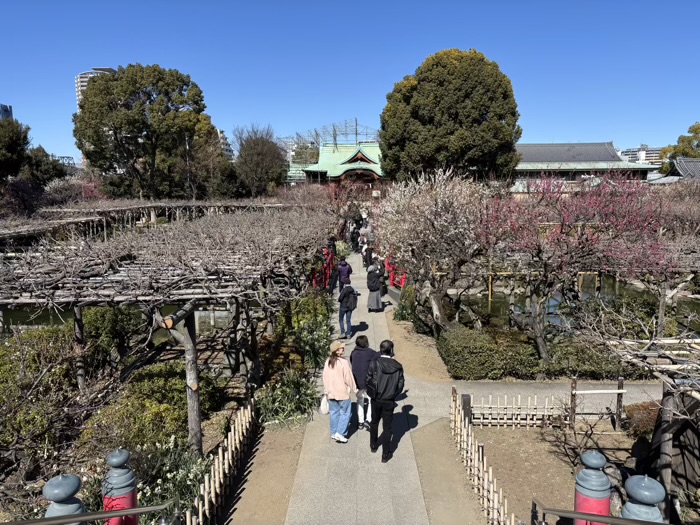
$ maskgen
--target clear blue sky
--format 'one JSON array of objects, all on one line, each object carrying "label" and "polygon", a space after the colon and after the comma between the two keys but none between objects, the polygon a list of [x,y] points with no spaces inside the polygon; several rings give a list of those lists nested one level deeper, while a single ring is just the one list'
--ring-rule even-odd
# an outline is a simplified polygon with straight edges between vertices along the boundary
[{"label": "clear blue sky", "polygon": [[427,56],[445,48],[477,49],[499,64],[512,81],[521,116],[522,142],[562,142],[613,141],[617,147],[671,144],[700,118],[700,1],[596,0],[583,1],[491,0],[469,1],[276,1],[44,1],[4,1],[0,13],[2,64],[0,71],[0,103],[13,105],[15,118],[31,126],[34,145],[42,144],[49,152],[79,157],[72,135],[71,115],[76,109],[74,76],[93,67],[114,67],[131,63],[156,64],[186,72],[203,89],[208,111],[215,125],[229,134],[234,127],[251,123],[271,124],[280,137],[356,117],[361,124],[377,128],[387,92],[406,74],[411,74]]}]

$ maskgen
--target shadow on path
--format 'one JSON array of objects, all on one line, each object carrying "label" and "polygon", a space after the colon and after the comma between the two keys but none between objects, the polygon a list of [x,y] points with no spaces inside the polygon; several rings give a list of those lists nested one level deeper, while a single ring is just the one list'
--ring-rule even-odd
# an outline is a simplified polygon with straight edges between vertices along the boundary
[{"label": "shadow on path", "polygon": [[406,433],[418,426],[418,416],[410,413],[414,406],[407,404],[402,406],[400,413],[395,414],[392,427],[392,439],[390,451],[394,452],[397,449],[400,442]]}]

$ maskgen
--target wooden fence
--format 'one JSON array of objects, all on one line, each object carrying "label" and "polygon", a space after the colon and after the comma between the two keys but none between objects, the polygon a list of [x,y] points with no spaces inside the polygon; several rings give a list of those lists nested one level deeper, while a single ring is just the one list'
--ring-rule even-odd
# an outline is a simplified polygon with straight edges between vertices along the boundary
[{"label": "wooden fence", "polygon": [[488,466],[483,444],[477,442],[468,412],[469,408],[469,396],[459,396],[454,386],[452,392],[450,425],[452,434],[456,442],[461,457],[474,491],[483,510],[483,514],[490,525],[511,525],[522,524],[513,513],[508,514],[508,501],[494,476],[492,467]]},{"label": "wooden fence", "polygon": [[217,518],[222,518],[230,495],[235,486],[234,481],[245,469],[246,454],[255,438],[255,426],[254,401],[251,397],[243,407],[238,410],[226,437],[219,447],[211,454],[212,465],[210,473],[205,475],[204,481],[200,486],[199,495],[190,506],[185,504],[185,525],[201,525],[217,523]]},{"label": "wooden fence", "polygon": [[470,398],[470,406],[467,410],[472,423],[480,428],[487,427],[496,427],[527,428],[561,426],[568,422],[569,416],[568,411],[557,402],[554,396],[547,396],[538,400],[538,396],[527,396],[526,400],[522,395],[512,396],[495,396],[489,395],[488,398],[481,397],[479,402]]}]

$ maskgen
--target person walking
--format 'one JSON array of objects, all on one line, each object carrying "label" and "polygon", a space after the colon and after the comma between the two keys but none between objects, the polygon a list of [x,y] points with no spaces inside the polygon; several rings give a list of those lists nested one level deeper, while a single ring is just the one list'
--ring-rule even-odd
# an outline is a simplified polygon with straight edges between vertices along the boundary
[{"label": "person walking", "polygon": [[349,279],[349,278],[353,271],[351,266],[346,260],[345,256],[341,256],[340,261],[338,265],[338,276],[340,284],[339,286],[339,290],[342,291],[344,284],[345,279]]},{"label": "person walking", "polygon": [[347,443],[347,432],[351,415],[351,408],[350,393],[356,393],[357,389],[350,365],[344,357],[345,343],[338,341],[333,341],[330,346],[330,354],[324,365],[322,377],[324,389],[324,394],[328,397],[330,412],[330,432],[331,438],[340,443]]},{"label": "person walking", "polygon": [[[393,413],[396,403],[396,398],[403,392],[404,384],[404,374],[402,365],[394,359],[394,343],[389,340],[383,340],[380,346],[380,357],[370,363],[365,384],[367,392],[371,398],[372,419],[370,426],[370,448],[373,453],[377,451],[380,445],[382,446],[382,464],[387,462],[394,456],[391,447]],[[382,423],[382,435],[378,439],[378,428],[380,419]]]},{"label": "person walking", "polygon": [[338,299],[340,304],[339,309],[339,320],[341,336],[350,339],[352,336],[352,328],[351,319],[353,310],[357,307],[357,297],[359,294],[351,285],[351,281],[349,277],[344,279],[343,287],[340,292]]},{"label": "person walking", "polygon": [[[356,345],[350,356],[350,360],[352,371],[358,391],[357,396],[358,429],[362,429],[369,430],[370,426],[372,410],[371,409],[371,400],[366,391],[366,386],[365,382],[367,375],[370,363],[379,357],[379,353],[370,348],[368,338],[363,335],[359,335],[356,340]],[[367,407],[365,412],[365,403]]]},{"label": "person walking", "polygon": [[373,264],[368,267],[367,280],[367,286],[369,291],[368,302],[368,312],[377,311],[381,311],[383,307],[381,292],[383,276],[383,271]]}]

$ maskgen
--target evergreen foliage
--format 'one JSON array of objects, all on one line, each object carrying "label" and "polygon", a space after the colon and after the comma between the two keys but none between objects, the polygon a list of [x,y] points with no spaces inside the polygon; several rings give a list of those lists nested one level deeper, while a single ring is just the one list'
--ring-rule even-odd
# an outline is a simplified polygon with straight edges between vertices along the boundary
[{"label": "evergreen foliage", "polygon": [[519,160],[515,145],[522,133],[517,123],[519,116],[510,79],[501,72],[497,64],[475,50],[466,51],[450,49],[441,51],[427,58],[415,73],[396,83],[392,92],[387,95],[387,104],[381,116],[380,144],[382,155],[382,170],[389,177],[400,180],[410,179],[438,168],[452,168],[461,174],[473,174],[479,177],[495,176],[507,178]]},{"label": "evergreen foliage", "polygon": [[141,196],[153,198],[180,196],[192,193],[191,182],[179,171],[175,173],[174,166],[190,149],[205,106],[202,90],[189,76],[174,69],[164,69],[157,65],[147,66],[136,64],[119,68],[115,74],[105,74],[91,78],[80,102],[80,111],[73,115],[75,143],[93,166],[111,176],[108,183],[113,195],[129,197]]}]

